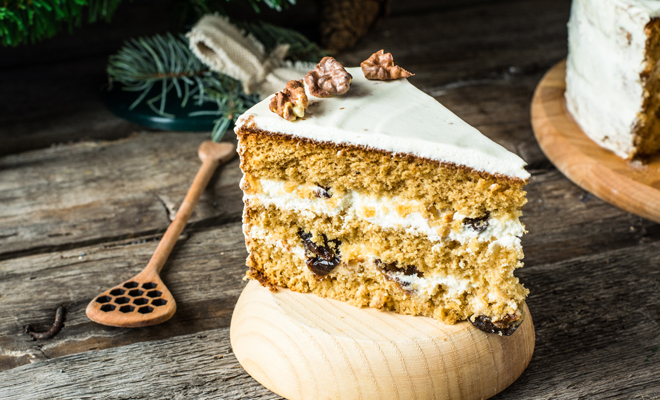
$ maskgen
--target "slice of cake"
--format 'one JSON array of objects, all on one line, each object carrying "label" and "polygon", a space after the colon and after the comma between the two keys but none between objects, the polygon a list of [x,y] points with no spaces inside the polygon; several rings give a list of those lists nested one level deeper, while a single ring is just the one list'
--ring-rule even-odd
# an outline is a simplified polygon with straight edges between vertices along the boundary
[{"label": "slice of cake", "polygon": [[657,69],[660,51],[660,1],[636,0],[574,0],[569,23],[569,51],[566,74],[566,97],[568,109],[586,134],[600,145],[625,158],[642,158],[653,154],[660,150],[660,122],[658,114],[660,110],[660,74]]},{"label": "slice of cake", "polygon": [[404,79],[383,81],[366,79],[361,68],[349,68],[344,74],[332,73],[342,79],[337,88],[350,84],[345,94],[321,98],[311,96],[323,80],[305,79],[308,108],[302,118],[289,112],[300,107],[302,81],[292,81],[284,91],[254,106],[239,118],[235,130],[239,139],[244,199],[243,229],[248,251],[248,276],[273,290],[279,287],[344,301],[359,307],[368,306],[407,314],[428,316],[449,324],[468,319],[476,326],[488,332],[510,335],[522,320],[522,304],[528,292],[513,274],[522,264],[523,253],[519,239],[525,230],[519,219],[526,200],[523,188],[528,179],[523,160],[487,138]]}]

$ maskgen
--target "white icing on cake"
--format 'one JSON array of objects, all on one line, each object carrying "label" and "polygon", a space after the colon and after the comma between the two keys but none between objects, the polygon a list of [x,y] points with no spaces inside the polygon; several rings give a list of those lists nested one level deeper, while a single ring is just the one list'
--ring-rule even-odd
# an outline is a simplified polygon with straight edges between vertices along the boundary
[{"label": "white icing on cake", "polygon": [[289,122],[269,110],[270,97],[254,106],[237,119],[236,130],[252,121],[258,129],[326,142],[360,145],[389,152],[411,154],[419,157],[466,166],[478,171],[509,176],[525,180],[531,175],[523,168],[527,164],[517,156],[484,136],[477,130],[466,123],[434,99],[413,86],[405,79],[390,81],[370,81],[365,78],[360,68],[347,68],[353,77],[352,87],[346,95],[327,98],[317,98],[310,95],[306,86],[310,105],[305,119]]},{"label": "white icing on cake", "polygon": [[[304,194],[313,190],[313,185],[303,185],[286,190],[284,181],[260,179],[261,194],[244,194],[244,201],[256,202],[265,206],[273,205],[281,210],[291,210],[312,218],[325,215],[334,216],[341,215],[344,220],[355,218],[365,220],[384,229],[404,229],[409,234],[427,236],[430,241],[439,242],[446,240],[458,241],[463,244],[475,239],[481,242],[492,241],[491,245],[521,249],[520,238],[525,232],[525,228],[517,217],[505,220],[490,218],[486,229],[479,233],[467,225],[458,231],[450,231],[447,237],[442,236],[444,229],[430,226],[426,217],[421,212],[409,211],[404,217],[396,210],[402,206],[411,210],[424,209],[420,202],[393,197],[378,197],[366,195],[351,191],[340,197],[335,194],[331,199],[319,198],[306,198]],[[461,221],[466,217],[456,212],[452,219]]]},{"label": "white icing on cake", "polygon": [[616,0],[615,2],[621,7],[628,9],[631,14],[640,14],[642,18],[646,18],[645,14],[651,17],[651,18],[660,16],[660,2],[657,0]]},{"label": "white icing on cake", "polygon": [[569,23],[569,50],[566,75],[566,97],[568,109],[586,134],[598,143],[622,157],[628,157],[633,151],[633,129],[638,120],[638,115],[642,110],[644,96],[642,82],[640,75],[644,69],[646,37],[644,29],[651,19],[660,16],[660,0],[574,0]]},{"label": "white icing on cake", "polygon": [[411,275],[406,275],[401,272],[390,273],[390,275],[405,284],[405,289],[414,291],[415,294],[426,298],[430,298],[438,286],[442,286],[446,290],[453,296],[457,296],[468,291],[473,287],[469,281],[465,279],[459,279],[453,276],[443,275],[438,273],[434,274],[427,274],[423,277],[419,277],[415,274]]}]

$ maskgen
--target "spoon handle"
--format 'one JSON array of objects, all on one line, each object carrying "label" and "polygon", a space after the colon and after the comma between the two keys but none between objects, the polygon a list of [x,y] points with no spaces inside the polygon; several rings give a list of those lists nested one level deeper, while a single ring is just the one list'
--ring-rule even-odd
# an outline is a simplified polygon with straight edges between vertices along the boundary
[{"label": "spoon handle", "polygon": [[204,142],[200,149],[199,155],[203,162],[185,198],[177,211],[174,219],[160,241],[153,255],[148,264],[144,269],[143,274],[157,274],[161,271],[180,235],[187,223],[197,203],[214,172],[220,163],[230,159],[235,150],[234,146],[228,143],[222,143]]}]

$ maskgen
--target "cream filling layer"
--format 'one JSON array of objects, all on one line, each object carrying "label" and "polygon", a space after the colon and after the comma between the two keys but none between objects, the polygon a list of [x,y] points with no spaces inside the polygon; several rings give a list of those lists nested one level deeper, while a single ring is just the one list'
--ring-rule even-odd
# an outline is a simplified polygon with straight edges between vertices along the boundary
[{"label": "cream filling layer", "polygon": [[[395,278],[403,284],[407,290],[414,292],[415,295],[427,299],[431,297],[440,285],[450,297],[456,297],[471,290],[474,286],[469,280],[454,277],[437,273],[433,274],[427,274],[423,277],[419,277],[415,275],[406,275],[399,272],[387,273],[391,278]],[[244,225],[243,228],[246,235],[252,238],[264,241],[267,245],[276,246],[285,251],[295,254],[301,261],[299,265],[300,270],[306,269],[305,264],[307,257],[304,247],[300,243],[293,244],[281,239],[276,238],[259,226],[252,226]],[[376,269],[375,259],[379,258],[375,255],[364,254],[360,257],[369,268]]]},{"label": "cream filling layer", "polygon": [[[488,227],[480,232],[466,225],[457,231],[452,231],[445,237],[445,228],[431,227],[428,220],[419,210],[424,208],[421,203],[394,197],[379,197],[364,195],[352,190],[339,198],[336,194],[329,198],[309,198],[308,194],[315,186],[307,185],[288,187],[286,181],[260,179],[261,194],[244,194],[244,201],[258,202],[265,206],[273,205],[281,210],[292,210],[311,218],[323,215],[335,216],[339,215],[346,221],[355,218],[362,219],[386,229],[403,229],[410,234],[427,236],[433,242],[452,240],[465,244],[476,238],[480,241],[492,241],[491,246],[498,245],[504,247],[520,248],[520,238],[525,232],[525,228],[517,217],[506,220],[492,218],[488,219]],[[465,216],[455,212],[453,219],[463,221]],[[402,208],[407,211],[401,213]]]}]

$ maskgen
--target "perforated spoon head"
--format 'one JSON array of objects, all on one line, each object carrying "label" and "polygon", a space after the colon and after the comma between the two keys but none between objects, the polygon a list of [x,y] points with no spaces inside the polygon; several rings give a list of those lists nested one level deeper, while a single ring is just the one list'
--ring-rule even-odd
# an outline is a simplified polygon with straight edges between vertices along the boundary
[{"label": "perforated spoon head", "polygon": [[133,278],[103,293],[90,302],[86,310],[87,316],[94,321],[101,324],[120,327],[141,327],[161,323],[171,318],[176,310],[176,303],[172,295],[160,278],[159,274],[191,215],[201,195],[218,165],[231,159],[235,154],[235,145],[228,143],[217,143],[205,140],[199,147],[198,154],[202,164],[174,219],[168,228],[148,264],[142,272]]},{"label": "perforated spoon head", "polygon": [[145,274],[139,274],[131,279],[102,293],[89,303],[86,313],[89,318],[98,323],[105,325],[121,327],[142,327],[156,324],[166,321],[172,317],[176,311],[176,303],[172,295],[157,274],[149,274],[152,276],[145,276]]}]

